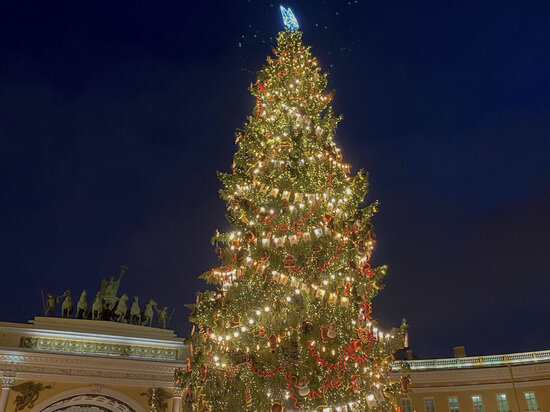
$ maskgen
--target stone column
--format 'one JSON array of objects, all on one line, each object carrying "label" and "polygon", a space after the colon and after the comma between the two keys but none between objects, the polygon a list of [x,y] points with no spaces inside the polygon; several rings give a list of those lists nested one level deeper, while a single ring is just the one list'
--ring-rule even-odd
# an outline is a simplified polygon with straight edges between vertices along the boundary
[{"label": "stone column", "polygon": [[174,386],[173,391],[173,393],[172,412],[181,412],[182,395],[183,391],[181,387],[177,386]]},{"label": "stone column", "polygon": [[11,385],[13,384],[15,380],[15,376],[5,376],[5,375],[1,377],[2,381],[2,389],[0,395],[0,412],[5,412]]}]

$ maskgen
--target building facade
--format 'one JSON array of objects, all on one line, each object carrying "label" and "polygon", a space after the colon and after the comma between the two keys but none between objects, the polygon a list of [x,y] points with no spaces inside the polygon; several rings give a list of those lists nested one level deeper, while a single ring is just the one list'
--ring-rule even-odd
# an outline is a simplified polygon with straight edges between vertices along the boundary
[{"label": "building facade", "polygon": [[545,351],[486,356],[428,360],[410,360],[412,391],[410,397],[402,399],[401,406],[404,412],[497,412],[550,411],[550,350]]},{"label": "building facade", "polygon": [[[173,380],[175,369],[185,367],[188,351],[186,345],[171,330],[109,321],[43,317],[37,317],[31,324],[0,323],[0,375],[2,382],[0,397],[0,412],[180,412],[193,410]],[[401,400],[402,412],[512,412],[535,411],[550,412],[550,350],[516,354],[429,360],[410,360],[411,374],[411,395]]]},{"label": "building facade", "polygon": [[2,391],[0,395],[0,412],[38,411],[51,412],[59,411],[74,412],[144,412],[152,410],[159,412],[181,411],[181,390],[173,384],[174,368],[184,366],[188,351],[182,339],[177,338],[171,330],[106,321],[62,318],[37,317],[32,324],[0,323],[0,376],[2,380]]}]

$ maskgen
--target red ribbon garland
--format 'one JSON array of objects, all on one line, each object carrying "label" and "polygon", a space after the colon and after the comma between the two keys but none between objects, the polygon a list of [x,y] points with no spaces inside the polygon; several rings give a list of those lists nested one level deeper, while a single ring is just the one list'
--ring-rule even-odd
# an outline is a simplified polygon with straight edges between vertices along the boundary
[{"label": "red ribbon garland", "polygon": [[[282,226],[279,224],[274,225],[272,221],[275,217],[275,215],[271,216],[267,218],[264,215],[259,217],[260,223],[268,225],[271,227],[274,227],[280,230],[285,230],[294,229],[298,226],[301,226],[305,221],[309,220],[311,214],[315,213],[315,206],[313,206],[310,211],[311,212],[306,212],[304,216],[303,216],[298,220],[289,225],[289,224]],[[254,213],[257,214],[258,210],[254,208]]]},{"label": "red ribbon garland", "polygon": [[259,370],[259,368],[255,368],[253,365],[251,360],[248,361],[251,371],[254,373],[259,377],[265,378],[270,377],[284,370],[284,366],[279,366],[276,368],[272,370],[265,372]]},{"label": "red ribbon garland", "polygon": [[[325,269],[333,264],[334,260],[338,258],[338,252],[343,250],[343,246],[341,244],[336,250],[334,254],[329,261],[325,262],[320,269],[321,271],[325,271]],[[317,269],[315,273],[319,273],[319,269]]]},{"label": "red ribbon garland", "polygon": [[369,261],[367,260],[361,269],[360,272],[363,277],[366,273],[371,279],[374,275],[374,273],[372,269],[371,268]]},{"label": "red ribbon garland", "polygon": [[342,375],[340,374],[336,376],[336,378],[331,381],[330,380],[330,384],[322,384],[322,388],[325,390],[341,386],[341,385],[344,381],[344,379]]},{"label": "red ribbon garland", "polygon": [[289,375],[286,371],[285,373],[285,378],[287,382],[287,386],[288,388],[291,392],[290,396],[294,401],[294,406],[297,410],[301,410],[301,408],[298,404],[298,400],[294,395],[295,392],[292,383],[292,379],[294,379],[294,383],[295,385],[297,381],[297,377],[293,375]]},{"label": "red ribbon garland", "polygon": [[309,392],[308,396],[310,400],[314,398],[316,395],[318,398],[322,398],[322,395],[320,391],[311,391],[310,389],[310,394]]},{"label": "red ribbon garland", "polygon": [[345,358],[336,363],[332,363],[328,362],[321,358],[321,357],[315,349],[313,343],[312,345],[313,340],[308,340],[308,349],[310,350],[312,357],[314,357],[319,364],[324,367],[328,369],[332,369],[336,370],[341,368],[342,369],[347,370],[346,360]]}]

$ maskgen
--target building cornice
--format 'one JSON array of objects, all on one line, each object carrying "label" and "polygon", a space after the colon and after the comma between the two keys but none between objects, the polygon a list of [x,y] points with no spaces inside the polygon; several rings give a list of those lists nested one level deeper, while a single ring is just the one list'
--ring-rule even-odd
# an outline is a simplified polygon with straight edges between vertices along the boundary
[{"label": "building cornice", "polygon": [[544,351],[526,352],[520,353],[496,355],[456,358],[431,359],[423,360],[411,360],[407,361],[412,371],[447,369],[454,369],[477,368],[527,364],[546,362],[550,362],[550,349]]},{"label": "building cornice", "polygon": [[515,384],[516,388],[527,388],[542,386],[550,386],[550,379],[544,379],[542,380],[523,382],[515,382],[513,386],[511,382],[505,383],[479,383],[467,385],[453,385],[439,386],[415,387],[413,381],[412,393],[432,393],[451,392],[474,391],[497,390],[513,390]]},{"label": "building cornice", "polygon": [[163,346],[175,348],[180,348],[184,346],[182,339],[174,339],[170,340],[153,338],[149,338],[108,334],[100,333],[67,331],[17,327],[11,326],[0,326],[0,330],[4,332],[9,332],[16,333],[22,336],[29,337],[68,339],[88,341],[99,342],[124,343],[128,343],[146,345]]},{"label": "building cornice", "polygon": [[122,379],[127,386],[154,387],[161,387],[172,388],[174,372],[176,368],[185,366],[182,362],[174,361],[143,360],[135,359],[125,359],[118,357],[90,355],[78,355],[67,353],[51,353],[0,348],[0,362],[9,373],[15,373],[15,380],[35,380],[80,383],[89,383],[120,384]]}]

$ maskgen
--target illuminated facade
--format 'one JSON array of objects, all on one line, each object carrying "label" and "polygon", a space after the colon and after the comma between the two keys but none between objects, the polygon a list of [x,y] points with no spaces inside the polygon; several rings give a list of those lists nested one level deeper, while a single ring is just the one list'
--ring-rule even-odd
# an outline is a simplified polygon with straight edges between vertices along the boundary
[{"label": "illuminated facade", "polygon": [[[173,380],[174,369],[186,367],[187,349],[182,340],[170,330],[105,321],[36,317],[33,324],[0,323],[0,376],[2,380],[2,391],[0,395],[0,412],[58,412],[184,412],[192,409]],[[412,388],[410,397],[401,400],[402,412],[497,412],[550,411],[550,350],[515,354],[428,360],[410,360]]]},{"label": "illuminated facade", "polygon": [[402,399],[401,406],[404,412],[495,412],[550,411],[550,350],[545,351],[498,355],[428,360],[415,360],[409,361],[411,367],[412,395],[408,398]]},{"label": "illuminated facade", "polygon": [[2,391],[0,397],[0,412],[28,411],[103,412],[142,412],[153,410],[160,412],[180,411],[182,407],[181,390],[173,385],[174,368],[184,366],[188,351],[182,339],[176,337],[171,330],[105,321],[36,317],[33,324],[0,323],[0,375],[2,379]]}]

